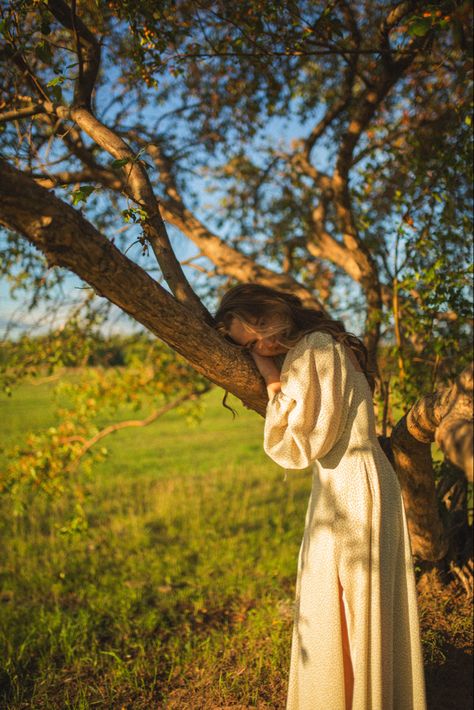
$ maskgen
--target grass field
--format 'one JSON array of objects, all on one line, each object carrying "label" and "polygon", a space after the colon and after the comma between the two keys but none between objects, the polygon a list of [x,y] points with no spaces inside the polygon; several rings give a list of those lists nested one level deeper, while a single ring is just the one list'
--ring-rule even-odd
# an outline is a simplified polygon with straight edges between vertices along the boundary
[{"label": "grass field", "polygon": [[[206,395],[203,420],[194,426],[185,424],[181,412],[173,411],[147,428],[124,430],[107,439],[108,458],[94,467],[92,478],[78,478],[88,527],[82,532],[64,534],[60,530],[74,514],[74,498],[49,503],[37,496],[24,515],[14,516],[7,500],[2,503],[0,521],[2,544],[0,578],[0,705],[6,708],[62,709],[69,708],[183,709],[230,708],[283,709],[285,704],[296,562],[311,481],[309,472],[285,472],[270,461],[262,451],[262,420],[232,400],[240,415],[234,420],[220,404],[222,392],[216,389]],[[469,606],[456,588],[437,595],[424,594],[420,603],[431,710],[466,710],[471,659]],[[27,385],[1,404],[3,434],[7,444],[19,440],[25,431],[51,425],[51,385]]]}]

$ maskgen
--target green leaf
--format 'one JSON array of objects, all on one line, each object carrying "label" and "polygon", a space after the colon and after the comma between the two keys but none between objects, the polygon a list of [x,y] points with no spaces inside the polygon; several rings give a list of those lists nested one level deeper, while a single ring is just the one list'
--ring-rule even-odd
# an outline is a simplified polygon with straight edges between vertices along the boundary
[{"label": "green leaf", "polygon": [[56,102],[59,103],[62,101],[62,93],[61,84],[65,81],[65,77],[63,75],[59,75],[46,84],[47,87],[51,88],[51,91]]},{"label": "green leaf", "polygon": [[90,185],[84,185],[72,192],[72,200],[74,207],[82,201],[86,202],[91,193],[95,190],[95,187]]},{"label": "green leaf", "polygon": [[112,169],[119,169],[123,167],[130,162],[130,158],[123,158],[121,159],[117,159],[113,161],[112,161],[111,165]]},{"label": "green leaf", "polygon": [[131,207],[133,208],[126,209],[122,211],[122,215],[125,221],[128,223],[130,222],[137,223],[144,221],[148,218],[147,212],[141,208],[137,207]]},{"label": "green leaf", "polygon": [[423,37],[428,33],[431,28],[431,23],[426,20],[420,18],[411,23],[408,29],[409,36],[418,36]]},{"label": "green leaf", "polygon": [[46,86],[49,87],[54,87],[61,84],[65,81],[65,77],[61,75],[56,77],[49,82],[48,82]]}]

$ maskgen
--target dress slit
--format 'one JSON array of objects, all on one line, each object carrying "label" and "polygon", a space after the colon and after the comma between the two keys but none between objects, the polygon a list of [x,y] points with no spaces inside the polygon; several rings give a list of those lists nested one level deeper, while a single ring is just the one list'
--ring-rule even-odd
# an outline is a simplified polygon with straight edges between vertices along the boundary
[{"label": "dress slit", "polygon": [[338,575],[337,580],[338,584],[341,624],[341,637],[343,660],[344,672],[345,702],[346,710],[351,710],[352,706],[353,689],[354,683],[354,678],[350,647],[349,637],[345,607],[343,588]]}]

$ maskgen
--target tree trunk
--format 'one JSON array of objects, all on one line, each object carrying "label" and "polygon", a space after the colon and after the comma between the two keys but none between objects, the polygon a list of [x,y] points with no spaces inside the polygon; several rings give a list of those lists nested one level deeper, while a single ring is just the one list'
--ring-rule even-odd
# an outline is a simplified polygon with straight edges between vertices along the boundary
[{"label": "tree trunk", "polygon": [[472,422],[473,400],[473,369],[470,365],[460,375],[453,385],[421,398],[392,430],[391,441],[396,469],[401,485],[408,522],[413,552],[422,559],[436,561],[445,556],[449,546],[449,537],[442,524],[439,513],[430,443],[436,441],[447,458],[463,471],[468,480],[473,480]]}]

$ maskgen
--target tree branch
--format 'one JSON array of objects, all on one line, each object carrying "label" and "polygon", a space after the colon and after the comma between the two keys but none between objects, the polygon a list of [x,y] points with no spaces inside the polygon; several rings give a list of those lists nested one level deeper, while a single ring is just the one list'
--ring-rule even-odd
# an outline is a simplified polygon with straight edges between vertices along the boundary
[{"label": "tree branch", "polygon": [[44,113],[45,111],[44,103],[32,103],[28,105],[21,108],[17,108],[6,111],[0,113],[0,123],[8,122],[36,115],[40,113]]},{"label": "tree branch", "polygon": [[5,161],[0,158],[0,224],[21,234],[45,254],[50,266],[57,265],[74,272],[97,292],[116,305],[186,358],[196,370],[216,384],[229,390],[249,407],[263,415],[268,400],[264,384],[249,356],[223,339],[214,329],[172,296],[142,269],[125,256],[76,210],[63,202]]},{"label": "tree branch", "polygon": [[[381,61],[379,72],[371,87],[366,89],[353,105],[349,115],[349,126],[340,143],[332,180],[336,212],[344,243],[361,270],[361,283],[366,294],[368,307],[365,340],[373,365],[375,363],[375,353],[380,333],[380,314],[382,306],[381,288],[375,263],[358,232],[352,212],[349,184],[349,172],[353,162],[353,153],[359,139],[392,87],[412,62],[418,49],[427,42],[424,37],[411,42],[410,52],[395,61]],[[404,2],[392,10],[381,26],[381,41],[387,49],[389,30],[417,6],[417,2]]]},{"label": "tree branch", "polygon": [[87,109],[77,108],[68,112],[71,118],[101,147],[116,159],[127,161],[123,168],[126,175],[124,190],[134,201],[144,209],[147,215],[143,222],[145,234],[151,245],[167,283],[178,300],[197,312],[209,322],[213,321],[207,311],[192,290],[173,251],[147,172],[129,145],[92,115]]},{"label": "tree branch", "polygon": [[[426,37],[420,37],[411,41],[410,48],[396,60],[388,62],[384,61],[379,64],[379,72],[376,76],[371,87],[367,88],[353,106],[349,120],[348,129],[341,142],[336,163],[335,175],[341,180],[346,180],[352,161],[353,151],[360,137],[367,127],[374,114],[393,86],[412,63],[418,51],[425,46],[428,41]],[[382,24],[380,30],[381,41],[385,46],[388,41],[388,33],[407,14],[423,4],[421,2],[401,2],[397,7],[392,9]],[[399,51],[381,48],[381,56],[396,54],[400,55]]]},{"label": "tree branch", "polygon": [[474,468],[473,459],[473,430],[472,426],[473,410],[473,383],[474,377],[473,366],[471,365],[464,369],[452,386],[440,390],[417,401],[406,416],[407,422],[407,430],[418,442],[425,443],[436,441],[447,458],[455,465],[462,469],[469,481],[473,481]]},{"label": "tree branch", "polygon": [[[327,111],[324,116],[313,129],[305,141],[305,157],[309,164],[311,153],[317,141],[326,131],[333,122],[349,105],[353,97],[353,87],[357,69],[359,53],[350,55],[347,68],[342,83],[341,96],[334,103],[331,109]],[[343,10],[351,35],[355,50],[360,50],[361,37],[353,11],[349,3],[343,1]],[[343,56],[348,53],[344,51]]]},{"label": "tree branch", "polygon": [[63,27],[73,32],[75,37],[79,66],[78,77],[75,84],[74,98],[73,105],[91,110],[91,99],[98,73],[100,62],[100,45],[95,36],[76,14],[76,4],[74,0],[71,8],[62,0],[48,0],[48,7],[50,11]]}]

